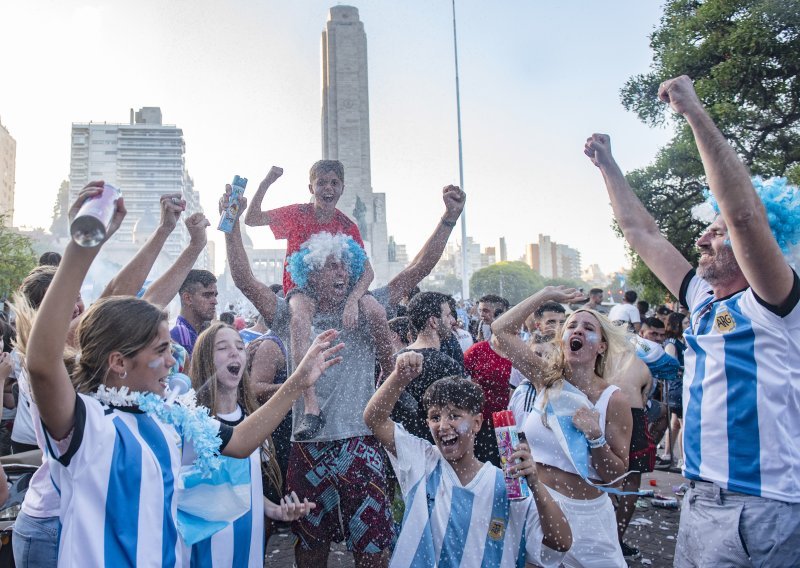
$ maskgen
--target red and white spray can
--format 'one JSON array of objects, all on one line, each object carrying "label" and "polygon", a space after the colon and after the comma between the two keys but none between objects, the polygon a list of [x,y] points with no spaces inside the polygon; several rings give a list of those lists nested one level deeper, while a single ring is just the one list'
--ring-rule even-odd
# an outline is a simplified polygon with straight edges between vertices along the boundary
[{"label": "red and white spray can", "polygon": [[530,497],[531,493],[525,477],[513,477],[509,475],[508,468],[512,465],[511,456],[519,444],[519,438],[513,413],[508,410],[493,413],[493,420],[502,468],[505,474],[505,482],[507,495],[510,500],[518,500]]}]

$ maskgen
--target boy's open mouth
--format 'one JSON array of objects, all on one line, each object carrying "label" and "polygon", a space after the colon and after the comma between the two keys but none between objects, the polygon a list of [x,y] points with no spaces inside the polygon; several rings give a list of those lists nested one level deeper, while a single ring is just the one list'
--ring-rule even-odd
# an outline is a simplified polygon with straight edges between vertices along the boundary
[{"label": "boy's open mouth", "polygon": [[458,440],[458,435],[454,433],[450,433],[440,437],[439,439],[442,446],[452,446],[456,444]]}]

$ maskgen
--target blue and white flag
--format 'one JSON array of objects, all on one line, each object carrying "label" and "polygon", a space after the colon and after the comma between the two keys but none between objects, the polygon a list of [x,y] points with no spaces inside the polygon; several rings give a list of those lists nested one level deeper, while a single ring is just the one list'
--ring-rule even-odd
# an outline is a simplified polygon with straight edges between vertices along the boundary
[{"label": "blue and white flag", "polygon": [[181,471],[177,492],[178,506],[178,530],[186,544],[190,546],[211,536],[246,513],[251,507],[251,495],[250,458],[239,459],[220,456],[221,466],[210,474],[204,474],[194,466],[184,466]]}]

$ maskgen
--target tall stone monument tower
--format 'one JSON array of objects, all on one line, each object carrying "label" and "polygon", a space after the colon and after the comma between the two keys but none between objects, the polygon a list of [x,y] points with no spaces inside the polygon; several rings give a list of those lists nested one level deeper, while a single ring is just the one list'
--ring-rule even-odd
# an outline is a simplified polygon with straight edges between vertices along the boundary
[{"label": "tall stone monument tower", "polygon": [[386,221],[385,193],[373,193],[371,183],[367,51],[366,35],[356,7],[339,5],[331,8],[325,30],[322,35],[322,159],[337,159],[343,163],[345,170],[345,189],[337,207],[358,224],[374,269],[376,284],[385,284],[389,277],[387,228]]}]

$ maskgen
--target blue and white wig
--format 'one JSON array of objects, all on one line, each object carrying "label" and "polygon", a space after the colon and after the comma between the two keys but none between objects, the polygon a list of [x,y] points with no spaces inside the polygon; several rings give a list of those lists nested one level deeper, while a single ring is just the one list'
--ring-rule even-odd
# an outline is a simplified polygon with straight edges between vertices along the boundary
[{"label": "blue and white wig", "polygon": [[314,270],[322,268],[331,254],[338,261],[343,262],[347,269],[351,279],[351,285],[359,279],[363,273],[367,257],[365,251],[349,236],[341,233],[333,234],[326,232],[321,232],[313,235],[305,242],[301,246],[300,250],[289,256],[287,269],[294,283],[301,288],[307,286],[309,274]]},{"label": "blue and white wig", "polygon": [[[768,220],[771,231],[788,263],[796,270],[800,270],[800,190],[796,187],[789,184],[786,178],[780,177],[765,179],[755,175],[752,179],[753,185],[766,210]],[[702,222],[711,223],[720,212],[718,203],[707,188],[704,192],[706,201],[692,208],[692,214],[694,218]]]}]

